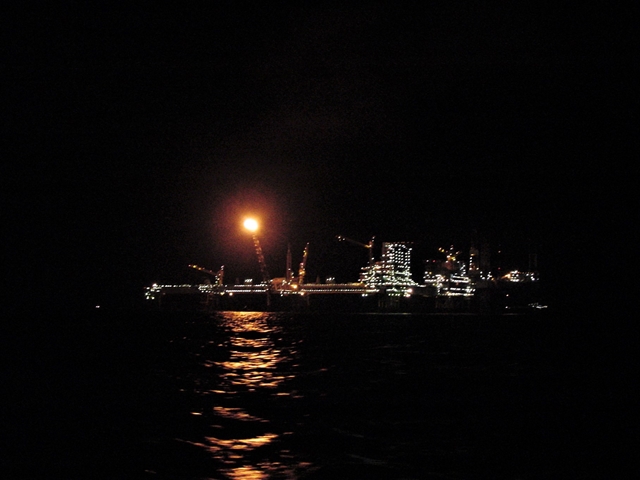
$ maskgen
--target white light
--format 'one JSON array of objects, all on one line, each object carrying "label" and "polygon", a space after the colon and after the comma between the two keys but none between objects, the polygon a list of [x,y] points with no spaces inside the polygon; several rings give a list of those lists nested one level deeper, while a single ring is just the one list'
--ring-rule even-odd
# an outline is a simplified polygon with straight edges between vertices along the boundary
[{"label": "white light", "polygon": [[245,218],[244,224],[243,224],[246,229],[252,232],[253,232],[257,231],[258,227],[258,223],[255,219],[251,218],[247,218],[246,220]]}]

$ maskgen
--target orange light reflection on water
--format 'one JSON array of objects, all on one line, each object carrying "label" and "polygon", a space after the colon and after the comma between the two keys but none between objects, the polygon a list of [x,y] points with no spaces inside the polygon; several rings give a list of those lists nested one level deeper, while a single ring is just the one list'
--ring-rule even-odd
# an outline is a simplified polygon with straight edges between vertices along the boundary
[{"label": "orange light reflection on water", "polygon": [[221,406],[217,406],[212,410],[219,416],[225,418],[244,421],[255,421],[263,423],[268,423],[268,420],[263,419],[246,413],[243,409],[239,408],[226,408]]},{"label": "orange light reflection on water", "polygon": [[262,480],[268,478],[268,474],[262,470],[249,466],[243,466],[237,468],[228,470],[224,472],[228,477],[232,479],[243,480]]},{"label": "orange light reflection on water", "polygon": [[268,433],[257,437],[245,439],[220,439],[213,437],[206,437],[207,442],[209,443],[208,450],[215,453],[222,450],[226,451],[233,450],[252,450],[258,447],[263,446],[269,443],[279,435]]},{"label": "orange light reflection on water", "polygon": [[[269,392],[269,395],[289,397],[292,393],[286,389],[287,380],[294,378],[296,374],[290,370],[297,352],[294,345],[286,345],[285,353],[276,341],[281,339],[281,329],[269,313],[255,312],[225,312],[219,314],[218,320],[229,334],[229,359],[224,361],[215,361],[204,359],[204,364],[215,365],[219,383],[208,393],[220,396],[220,403],[212,408],[214,415],[220,419],[221,425],[230,425],[221,430],[220,435],[205,437],[205,442],[193,444],[204,448],[226,467],[219,472],[228,478],[238,480],[259,480],[270,478],[272,474],[287,474],[285,478],[294,478],[292,471],[300,467],[297,461],[293,465],[289,450],[280,451],[274,447],[262,453],[251,453],[261,448],[278,441],[279,435],[269,428],[270,420],[253,415],[237,403],[243,396]],[[245,425],[254,425],[262,432],[251,438],[228,438],[234,436],[234,422],[241,422]],[[266,432],[259,424],[270,430]],[[246,432],[246,427],[240,430]]]},{"label": "orange light reflection on water", "polygon": [[234,335],[230,340],[231,347],[229,360],[215,363],[222,369],[221,377],[226,385],[235,387],[244,386],[250,391],[264,388],[275,389],[282,385],[287,379],[291,379],[295,375],[285,375],[276,373],[279,363],[289,359],[296,352],[288,351],[286,357],[282,355],[282,351],[275,346],[271,336],[278,333],[278,329],[272,327],[268,324],[269,314],[257,312],[228,312],[223,315],[226,325],[231,328]]}]

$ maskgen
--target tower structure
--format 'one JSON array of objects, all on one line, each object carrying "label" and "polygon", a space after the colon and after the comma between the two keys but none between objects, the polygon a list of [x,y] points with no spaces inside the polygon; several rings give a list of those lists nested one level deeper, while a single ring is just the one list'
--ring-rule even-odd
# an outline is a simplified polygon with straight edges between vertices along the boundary
[{"label": "tower structure", "polygon": [[411,247],[409,243],[403,242],[383,242],[382,248],[381,260],[371,264],[363,269],[360,278],[361,282],[368,286],[376,288],[384,288],[390,293],[405,294],[409,288],[418,285],[412,280],[410,271],[411,259]]},{"label": "tower structure", "polygon": [[290,244],[288,244],[286,259],[286,273],[285,280],[287,285],[291,283],[293,276],[292,266],[292,262],[291,249]]}]

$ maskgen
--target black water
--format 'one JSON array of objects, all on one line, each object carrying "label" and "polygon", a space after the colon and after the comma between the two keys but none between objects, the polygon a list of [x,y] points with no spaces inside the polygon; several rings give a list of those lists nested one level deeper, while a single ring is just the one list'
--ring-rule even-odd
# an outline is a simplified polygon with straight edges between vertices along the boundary
[{"label": "black water", "polygon": [[232,312],[209,315],[116,312],[96,314],[31,328],[25,324],[4,334],[3,357],[5,364],[2,461],[3,478],[83,478],[214,479],[319,478],[450,479],[635,478],[634,450],[638,448],[628,353],[582,319],[555,314],[487,316],[459,315],[382,315],[298,314]]}]

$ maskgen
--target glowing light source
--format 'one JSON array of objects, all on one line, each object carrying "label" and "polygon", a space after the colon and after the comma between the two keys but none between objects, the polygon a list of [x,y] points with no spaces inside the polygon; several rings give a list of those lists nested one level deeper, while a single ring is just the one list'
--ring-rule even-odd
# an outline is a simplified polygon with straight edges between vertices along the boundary
[{"label": "glowing light source", "polygon": [[255,219],[251,218],[246,218],[243,224],[246,229],[252,232],[253,232],[257,231],[258,227],[258,223]]}]

